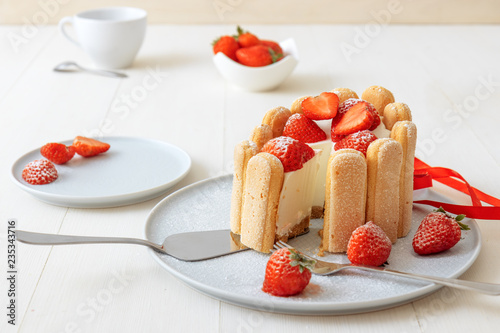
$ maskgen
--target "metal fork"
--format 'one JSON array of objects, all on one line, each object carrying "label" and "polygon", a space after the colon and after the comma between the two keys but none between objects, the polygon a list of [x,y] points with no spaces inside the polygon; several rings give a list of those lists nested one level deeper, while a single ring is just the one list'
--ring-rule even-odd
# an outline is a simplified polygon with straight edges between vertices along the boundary
[{"label": "metal fork", "polygon": [[[479,282],[468,281],[450,278],[436,277],[417,274],[413,273],[409,273],[392,270],[382,267],[348,264],[341,264],[323,261],[317,259],[305,254],[300,251],[295,249],[295,250],[305,257],[314,261],[312,273],[319,275],[329,275],[347,269],[357,269],[367,271],[373,271],[403,277],[431,282],[454,288],[470,291],[474,291],[491,295],[500,295],[500,284],[485,283]],[[274,246],[275,249],[286,248],[294,249],[293,247],[286,243],[279,240]]]}]

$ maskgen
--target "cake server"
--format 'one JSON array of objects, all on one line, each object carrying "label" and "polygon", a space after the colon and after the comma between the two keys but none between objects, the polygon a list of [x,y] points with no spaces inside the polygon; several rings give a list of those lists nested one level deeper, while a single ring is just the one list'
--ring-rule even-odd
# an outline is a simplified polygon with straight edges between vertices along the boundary
[{"label": "cake server", "polygon": [[37,245],[57,245],[80,244],[112,243],[133,244],[147,246],[159,252],[164,253],[183,261],[196,261],[214,258],[229,254],[247,250],[248,248],[242,244],[239,239],[239,235],[234,234],[229,229],[219,230],[190,232],[174,234],[165,238],[163,244],[156,244],[146,240],[134,238],[104,237],[62,235],[56,234],[47,234],[16,230],[16,240],[26,243]]}]

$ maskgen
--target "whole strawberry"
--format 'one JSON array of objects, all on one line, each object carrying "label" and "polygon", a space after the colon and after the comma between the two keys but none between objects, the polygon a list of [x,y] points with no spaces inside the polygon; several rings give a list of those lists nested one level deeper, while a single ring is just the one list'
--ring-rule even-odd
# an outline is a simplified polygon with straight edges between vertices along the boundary
[{"label": "whole strawberry", "polygon": [[296,113],[289,117],[284,128],[283,135],[293,138],[300,141],[304,143],[312,143],[324,140],[327,138],[326,134],[315,122],[304,115],[299,113]]},{"label": "whole strawberry", "polygon": [[352,264],[375,266],[380,266],[386,262],[390,254],[392,248],[392,244],[389,238],[381,228],[371,221],[355,229],[350,238],[348,245],[347,255]]},{"label": "whole strawberry", "polygon": [[259,38],[255,35],[247,31],[245,31],[239,26],[237,26],[237,30],[238,36],[237,34],[236,38],[241,48],[249,47],[261,44]]},{"label": "whole strawberry", "polygon": [[262,45],[256,45],[251,47],[241,48],[236,51],[236,57],[239,62],[243,65],[253,67],[261,67],[269,65],[279,60],[279,56],[269,47]]},{"label": "whole strawberry", "polygon": [[263,291],[272,295],[285,297],[295,295],[303,291],[308,284],[311,278],[311,273],[310,269],[313,264],[314,266],[314,261],[305,258],[293,249],[283,248],[274,252],[271,256],[266,266],[265,278],[263,284]]},{"label": "whole strawberry", "polygon": [[41,147],[40,151],[41,155],[48,159],[50,161],[56,164],[63,164],[67,162],[72,159],[75,154],[75,150],[73,146],[67,146],[63,144],[59,143],[48,143]]},{"label": "whole strawberry", "polygon": [[284,53],[281,47],[277,42],[269,40],[260,40],[260,44],[270,47],[278,56],[279,54],[281,59],[282,58]]},{"label": "whole strawberry", "polygon": [[221,52],[231,59],[235,61],[237,61],[236,55],[236,51],[239,49],[239,45],[235,38],[231,36],[222,36],[214,41],[212,44],[213,46],[213,53],[216,54],[220,52]]},{"label": "whole strawberry", "polygon": [[301,169],[306,162],[315,156],[314,150],[306,144],[290,137],[282,136],[271,139],[263,145],[261,152],[266,152],[272,154],[277,157],[283,165],[285,172],[295,171]]},{"label": "whole strawberry", "polygon": [[378,138],[369,130],[363,130],[346,136],[335,144],[335,149],[336,151],[341,149],[348,148],[354,149],[360,151],[366,156],[367,149],[370,144]]},{"label": "whole strawberry", "polygon": [[56,169],[53,163],[49,161],[44,159],[40,159],[31,162],[26,165],[22,172],[22,178],[30,184],[35,185],[41,185],[50,183],[54,181],[58,178],[58,174]]},{"label": "whole strawberry", "polygon": [[451,248],[457,244],[461,237],[461,230],[469,230],[470,228],[466,225],[460,222],[464,219],[465,215],[459,215],[454,218],[450,216],[442,207],[427,215],[422,221],[414,236],[412,243],[414,250],[417,254],[424,255],[441,252]]}]

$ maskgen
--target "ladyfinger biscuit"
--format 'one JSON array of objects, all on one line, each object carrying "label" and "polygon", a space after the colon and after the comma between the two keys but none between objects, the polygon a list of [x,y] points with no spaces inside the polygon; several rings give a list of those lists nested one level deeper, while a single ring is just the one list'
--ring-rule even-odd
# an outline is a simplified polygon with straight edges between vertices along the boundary
[{"label": "ladyfinger biscuit", "polygon": [[367,165],[364,155],[359,151],[352,149],[342,149],[332,153],[328,160],[327,177],[325,195],[325,207],[322,248],[324,251],[335,252],[346,252],[349,239],[354,230],[365,223],[366,187],[367,189]]},{"label": "ladyfinger biscuit", "polygon": [[253,130],[249,138],[249,140],[255,142],[257,146],[257,150],[260,152],[264,144],[268,141],[273,138],[273,135],[272,130],[270,126],[266,124],[263,124],[256,126]]},{"label": "ladyfinger biscuit", "polygon": [[283,185],[284,175],[283,165],[277,157],[268,153],[259,153],[250,159],[247,165],[243,204],[241,219],[241,242],[247,246],[261,252],[268,253],[273,247],[275,241],[277,212],[281,190]]},{"label": "ladyfinger biscuit", "polygon": [[412,119],[411,111],[407,105],[403,103],[390,103],[384,108],[383,115],[383,122],[387,130],[391,130],[395,123],[399,121],[411,121]]},{"label": "ladyfinger biscuit", "polygon": [[394,125],[391,132],[391,138],[397,141],[401,144],[403,151],[402,165],[399,185],[400,187],[399,194],[400,198],[399,207],[398,237],[404,237],[409,233],[412,220],[413,194],[413,184],[414,162],[417,134],[416,125],[410,121],[397,121]]},{"label": "ladyfinger biscuit", "polygon": [[265,115],[263,119],[262,124],[268,124],[271,128],[273,133],[273,137],[277,137],[282,136],[283,131],[286,123],[288,119],[291,115],[291,111],[289,109],[279,106],[281,107],[276,107],[268,111]]},{"label": "ladyfinger biscuit", "polygon": [[330,91],[334,93],[339,97],[339,105],[348,99],[352,98],[359,99],[358,95],[352,90],[348,88],[336,88]]},{"label": "ladyfinger biscuit", "polygon": [[384,110],[387,104],[394,103],[395,100],[393,95],[390,91],[383,87],[379,86],[371,86],[366,89],[362,94],[361,100],[362,99],[371,103],[375,107],[378,112],[380,116],[384,116]]},{"label": "ladyfinger biscuit", "polygon": [[258,153],[257,147],[255,143],[248,140],[244,140],[236,145],[234,151],[234,171],[232,193],[231,201],[230,222],[231,230],[233,233],[240,234],[241,230],[241,213],[245,178],[245,174],[248,162],[252,157]]},{"label": "ladyfinger biscuit", "polygon": [[367,149],[367,192],[366,221],[372,221],[382,228],[392,242],[395,243],[397,239],[399,215],[399,185],[402,162],[403,149],[400,143],[395,140],[388,138],[376,139]]},{"label": "ladyfinger biscuit", "polygon": [[302,101],[311,96],[304,96],[295,100],[292,104],[290,110],[292,114],[298,113],[302,114]]}]

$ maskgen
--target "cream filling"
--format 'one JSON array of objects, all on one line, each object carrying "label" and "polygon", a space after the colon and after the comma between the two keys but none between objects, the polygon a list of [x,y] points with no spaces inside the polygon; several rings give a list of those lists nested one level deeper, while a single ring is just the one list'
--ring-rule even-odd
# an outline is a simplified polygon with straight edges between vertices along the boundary
[{"label": "cream filling", "polygon": [[280,196],[276,225],[276,232],[278,236],[286,235],[293,227],[301,222],[305,218],[311,215],[312,200],[316,184],[316,180],[320,166],[320,161],[322,154],[322,150],[315,150],[315,156],[305,163],[301,169],[294,171],[285,173],[284,180]]}]

